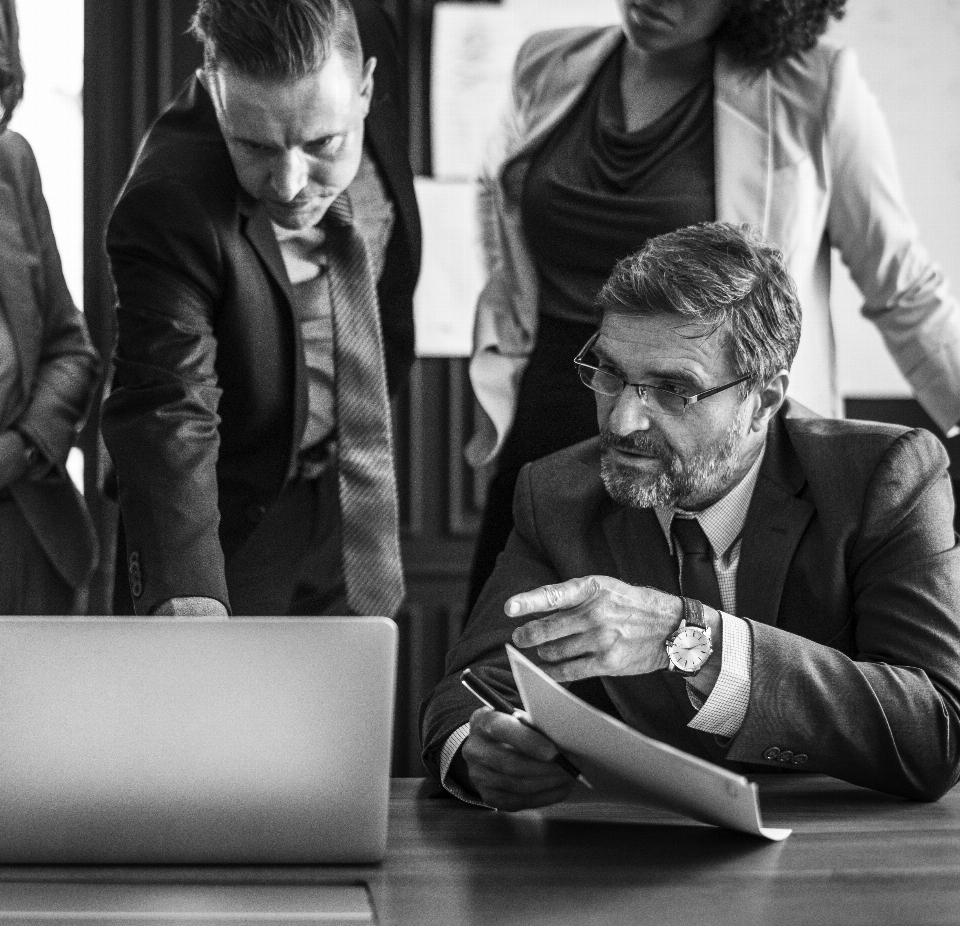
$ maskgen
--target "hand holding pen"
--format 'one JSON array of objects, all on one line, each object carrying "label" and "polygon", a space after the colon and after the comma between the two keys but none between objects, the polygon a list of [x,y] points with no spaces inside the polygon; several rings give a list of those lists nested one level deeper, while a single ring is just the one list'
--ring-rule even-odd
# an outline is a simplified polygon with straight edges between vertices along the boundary
[{"label": "hand holding pen", "polygon": [[[468,668],[461,673],[461,683],[481,702],[495,711],[506,714],[515,718],[526,727],[539,733],[543,736],[533,725],[524,711],[517,709],[488,685]],[[593,788],[571,761],[558,751],[556,755],[552,761],[575,779],[587,787]]]}]

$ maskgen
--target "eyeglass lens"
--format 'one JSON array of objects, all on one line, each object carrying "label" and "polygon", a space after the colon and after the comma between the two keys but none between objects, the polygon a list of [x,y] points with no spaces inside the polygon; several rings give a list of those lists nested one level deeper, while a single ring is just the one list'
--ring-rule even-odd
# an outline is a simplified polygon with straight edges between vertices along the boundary
[{"label": "eyeglass lens", "polygon": [[[647,386],[630,386],[636,388],[639,396],[644,405],[653,411],[672,416],[679,416],[683,414],[685,405],[683,398],[667,391]],[[582,364],[579,367],[580,377],[584,384],[594,391],[609,396],[619,396],[627,384],[619,377],[611,373]]]}]

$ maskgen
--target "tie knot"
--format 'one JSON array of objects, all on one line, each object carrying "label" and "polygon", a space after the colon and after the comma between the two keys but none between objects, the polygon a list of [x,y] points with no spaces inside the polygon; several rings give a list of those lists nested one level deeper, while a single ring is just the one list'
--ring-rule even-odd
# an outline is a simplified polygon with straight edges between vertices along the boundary
[{"label": "tie knot", "polygon": [[712,547],[702,527],[696,518],[685,518],[674,516],[671,526],[671,532],[676,542],[685,554],[700,555],[707,554],[712,556]]},{"label": "tie knot", "polygon": [[324,218],[334,224],[340,226],[353,226],[353,215],[352,206],[348,192],[345,189],[330,205]]}]

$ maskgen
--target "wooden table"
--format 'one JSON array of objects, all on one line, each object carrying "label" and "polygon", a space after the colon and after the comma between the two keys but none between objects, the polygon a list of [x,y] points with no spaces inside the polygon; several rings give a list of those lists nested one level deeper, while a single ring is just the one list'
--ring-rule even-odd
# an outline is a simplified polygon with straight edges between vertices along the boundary
[{"label": "wooden table", "polygon": [[368,883],[382,926],[546,926],[643,923],[712,926],[716,924],[906,924],[960,923],[960,787],[935,804],[910,803],[818,776],[769,776],[760,780],[764,824],[795,829],[786,842],[776,843],[701,825],[663,825],[654,813],[649,824],[631,825],[552,822],[468,808],[419,779],[398,779],[393,785],[388,856],[382,866],[255,868],[47,868],[10,866],[0,869],[0,880],[179,881],[249,883]]}]

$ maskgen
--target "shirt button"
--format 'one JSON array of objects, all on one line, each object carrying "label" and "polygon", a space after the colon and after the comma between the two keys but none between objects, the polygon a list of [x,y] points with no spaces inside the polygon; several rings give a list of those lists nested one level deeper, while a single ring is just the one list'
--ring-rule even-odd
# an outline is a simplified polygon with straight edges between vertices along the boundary
[{"label": "shirt button", "polygon": [[770,760],[775,760],[780,756],[780,751],[778,747],[773,746],[769,748],[763,753],[763,758]]},{"label": "shirt button", "polygon": [[790,750],[782,750],[778,758],[780,762],[785,763],[789,763],[793,759],[794,753]]},{"label": "shirt button", "polygon": [[808,755],[801,753],[795,754],[792,761],[794,765],[800,765],[805,764],[808,760]]}]

